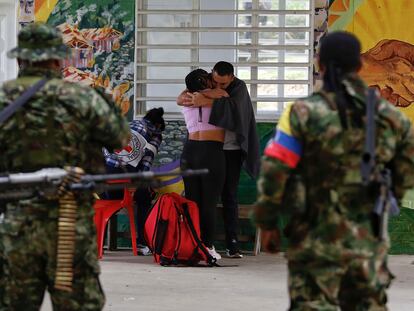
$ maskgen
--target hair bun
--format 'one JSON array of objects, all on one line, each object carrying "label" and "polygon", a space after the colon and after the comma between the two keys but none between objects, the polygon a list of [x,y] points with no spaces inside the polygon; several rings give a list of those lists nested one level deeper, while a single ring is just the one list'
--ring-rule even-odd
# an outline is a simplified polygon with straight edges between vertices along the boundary
[{"label": "hair bun", "polygon": [[148,120],[149,121],[153,124],[155,125],[159,125],[162,132],[165,128],[165,120],[163,119],[164,109],[161,107],[158,108],[153,108],[148,111],[144,117],[144,119]]},{"label": "hair bun", "polygon": [[164,109],[162,107],[158,107],[160,108],[157,108],[157,112],[159,113],[159,116],[163,116],[164,112]]},{"label": "hair bun", "polygon": [[208,87],[206,82],[208,78],[208,72],[200,68],[192,71],[185,77],[185,81],[186,87],[189,92],[196,92],[204,89]]}]

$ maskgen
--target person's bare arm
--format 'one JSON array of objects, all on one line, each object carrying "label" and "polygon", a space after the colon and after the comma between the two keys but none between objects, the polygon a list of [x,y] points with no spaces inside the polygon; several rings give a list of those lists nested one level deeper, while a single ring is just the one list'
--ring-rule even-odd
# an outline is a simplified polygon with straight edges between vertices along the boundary
[{"label": "person's bare arm", "polygon": [[189,101],[187,106],[192,107],[210,107],[213,105],[214,99],[209,98],[205,96],[201,93],[200,92],[197,92],[193,93],[187,93],[191,98],[191,100]]},{"label": "person's bare arm", "polygon": [[223,97],[229,97],[229,95],[225,90],[217,88],[213,88],[215,89],[206,89],[200,92],[206,97],[212,99],[217,99]]},{"label": "person's bare arm", "polygon": [[182,91],[179,96],[178,96],[176,101],[177,105],[182,106],[191,106],[191,104],[186,104],[191,101],[191,97],[188,95],[189,93],[187,89],[186,89]]},{"label": "person's bare arm", "polygon": [[192,93],[185,90],[178,96],[177,100],[177,104],[181,106],[190,107],[211,107],[215,99],[223,97],[229,97],[228,93],[224,90],[220,89],[207,89],[200,92],[196,92]]}]

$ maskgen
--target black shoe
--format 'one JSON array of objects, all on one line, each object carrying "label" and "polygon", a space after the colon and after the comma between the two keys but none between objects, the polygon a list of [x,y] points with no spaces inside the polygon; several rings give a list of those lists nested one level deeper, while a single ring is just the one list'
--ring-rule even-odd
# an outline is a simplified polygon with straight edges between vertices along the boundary
[{"label": "black shoe", "polygon": [[232,258],[243,258],[243,256],[238,246],[238,243],[236,239],[232,239],[230,243],[228,243],[228,248],[226,249],[226,253],[227,257]]},{"label": "black shoe", "polygon": [[226,249],[226,256],[229,258],[243,258],[243,256],[239,250],[232,250]]}]

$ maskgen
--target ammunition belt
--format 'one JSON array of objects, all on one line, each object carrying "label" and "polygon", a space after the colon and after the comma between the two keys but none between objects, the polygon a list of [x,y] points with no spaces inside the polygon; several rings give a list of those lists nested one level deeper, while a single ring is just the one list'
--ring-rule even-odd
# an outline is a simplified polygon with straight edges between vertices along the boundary
[{"label": "ammunition belt", "polygon": [[83,172],[80,168],[66,168],[69,173],[58,189],[59,199],[59,206],[58,229],[56,264],[55,281],[54,288],[60,290],[70,292],[72,292],[73,276],[73,266],[75,249],[76,231],[76,224],[78,208],[76,199],[73,193],[65,189],[67,184],[73,182],[75,183],[80,181],[80,178]]}]

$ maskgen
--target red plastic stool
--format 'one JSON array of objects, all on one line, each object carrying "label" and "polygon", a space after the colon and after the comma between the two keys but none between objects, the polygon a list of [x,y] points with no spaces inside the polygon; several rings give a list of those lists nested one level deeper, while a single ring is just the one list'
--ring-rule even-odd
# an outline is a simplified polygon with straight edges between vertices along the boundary
[{"label": "red plastic stool", "polygon": [[134,191],[124,188],[124,196],[122,200],[96,200],[94,206],[95,211],[94,220],[96,227],[97,235],[98,257],[100,260],[103,255],[103,245],[105,229],[108,222],[112,215],[118,211],[123,208],[127,209],[130,225],[131,238],[132,242],[133,254],[137,257],[136,234],[136,230],[134,218],[133,201],[133,195]]}]

